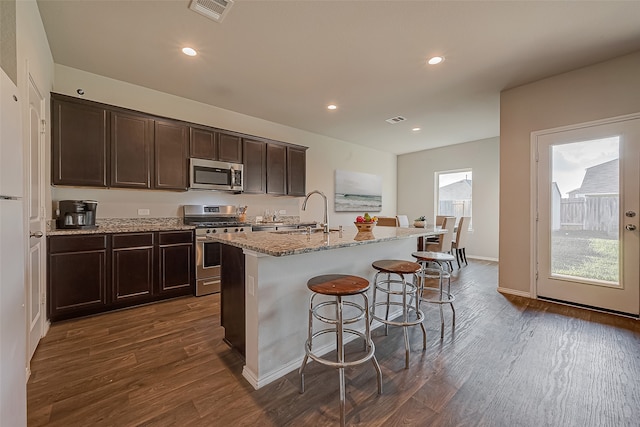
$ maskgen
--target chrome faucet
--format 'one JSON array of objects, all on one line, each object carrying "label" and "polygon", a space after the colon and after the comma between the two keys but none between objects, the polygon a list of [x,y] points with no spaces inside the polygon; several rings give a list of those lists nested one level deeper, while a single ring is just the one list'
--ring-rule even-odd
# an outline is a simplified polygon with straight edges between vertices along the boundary
[{"label": "chrome faucet", "polygon": [[307,194],[305,198],[302,207],[302,211],[306,210],[306,205],[309,198],[312,194],[319,194],[324,200],[324,206],[323,229],[323,233],[329,233],[328,212],[328,199],[324,193],[317,190],[313,190]]}]

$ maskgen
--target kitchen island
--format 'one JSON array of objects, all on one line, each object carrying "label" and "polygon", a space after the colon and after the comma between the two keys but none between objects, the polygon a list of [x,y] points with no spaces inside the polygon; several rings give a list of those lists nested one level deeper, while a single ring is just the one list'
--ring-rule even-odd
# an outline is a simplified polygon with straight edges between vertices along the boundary
[{"label": "kitchen island", "polygon": [[[376,227],[372,233],[357,233],[356,227],[347,227],[343,232],[333,231],[327,234],[314,230],[309,235],[299,230],[292,232],[263,232],[210,236],[214,240],[224,243],[222,259],[222,296],[223,324],[226,336],[228,329],[237,331],[238,324],[225,324],[225,305],[230,306],[227,297],[232,294],[240,299],[244,295],[244,342],[239,345],[246,357],[243,375],[252,386],[257,389],[298,368],[304,355],[304,343],[307,337],[308,307],[309,292],[305,284],[312,276],[334,273],[358,275],[372,281],[375,272],[371,266],[372,262],[379,259],[402,259],[411,260],[411,253],[415,251],[417,237],[437,235],[441,232],[432,229],[414,228]],[[244,266],[240,278],[229,275],[233,283],[225,283],[225,263],[230,263],[226,271],[240,267]],[[328,350],[336,343],[327,335],[320,345]],[[241,254],[242,258],[224,254]]]}]

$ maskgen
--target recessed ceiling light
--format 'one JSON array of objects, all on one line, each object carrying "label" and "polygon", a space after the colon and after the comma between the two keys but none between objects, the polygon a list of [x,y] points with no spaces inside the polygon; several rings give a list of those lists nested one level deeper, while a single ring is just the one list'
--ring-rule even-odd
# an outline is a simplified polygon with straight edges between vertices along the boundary
[{"label": "recessed ceiling light", "polygon": [[336,110],[337,108],[337,106],[333,104],[331,104],[327,106],[327,109],[332,110]]},{"label": "recessed ceiling light", "polygon": [[443,62],[445,58],[441,56],[433,56],[435,57],[431,57],[428,61],[428,64],[433,65],[439,64],[439,63]]},{"label": "recessed ceiling light", "polygon": [[411,129],[413,130],[411,131],[417,132],[421,130],[421,128],[419,127],[415,127]]},{"label": "recessed ceiling light", "polygon": [[197,54],[197,53],[194,49],[189,47],[186,47],[182,49],[182,51],[183,53],[189,56],[196,56]]}]

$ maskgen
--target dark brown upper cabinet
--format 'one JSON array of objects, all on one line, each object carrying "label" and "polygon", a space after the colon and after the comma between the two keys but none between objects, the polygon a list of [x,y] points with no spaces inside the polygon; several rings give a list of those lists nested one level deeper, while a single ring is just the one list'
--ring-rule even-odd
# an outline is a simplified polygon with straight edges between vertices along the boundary
[{"label": "dark brown upper cabinet", "polygon": [[248,139],[243,139],[243,166],[244,192],[262,194],[266,193],[266,169],[267,165],[266,160],[266,142]]},{"label": "dark brown upper cabinet", "polygon": [[297,147],[287,146],[287,194],[291,196],[306,196],[306,149]]},{"label": "dark brown upper cabinet", "polygon": [[52,93],[52,185],[173,190],[184,191],[188,189],[188,161],[190,157],[244,164],[244,193],[301,196],[305,195],[306,148],[198,124],[189,123],[69,96]]},{"label": "dark brown upper cabinet", "polygon": [[217,132],[218,146],[218,160],[221,161],[236,163],[242,163],[242,140],[241,136],[235,134],[222,132]]},{"label": "dark brown upper cabinet", "polygon": [[74,100],[70,101],[67,97],[52,96],[52,185],[67,185],[101,187],[108,187],[109,150],[108,117],[109,113],[107,109]]},{"label": "dark brown upper cabinet", "polygon": [[215,130],[210,128],[198,127],[190,126],[190,157],[213,160],[218,160],[218,144]]},{"label": "dark brown upper cabinet", "polygon": [[154,132],[154,120],[146,116],[117,111],[111,111],[111,164],[110,187],[116,187],[137,188],[148,189],[152,188]]},{"label": "dark brown upper cabinet", "polygon": [[287,190],[286,185],[286,146],[283,145],[267,143],[266,153],[267,157],[266,186],[266,190],[267,194],[276,195],[285,195]]},{"label": "dark brown upper cabinet", "polygon": [[154,156],[155,176],[154,188],[168,190],[186,190],[188,185],[187,182],[187,170],[189,139],[188,126],[177,122],[155,120],[155,152]]}]

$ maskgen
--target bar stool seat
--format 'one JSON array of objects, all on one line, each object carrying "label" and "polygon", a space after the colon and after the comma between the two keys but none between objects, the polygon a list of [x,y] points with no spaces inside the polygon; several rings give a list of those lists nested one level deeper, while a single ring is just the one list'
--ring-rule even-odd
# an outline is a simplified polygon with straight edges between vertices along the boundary
[{"label": "bar stool seat", "polygon": [[[388,334],[388,325],[403,327],[405,347],[405,369],[408,369],[410,348],[407,328],[411,326],[420,325],[423,337],[423,350],[426,350],[426,330],[423,323],[424,315],[419,306],[419,287],[417,274],[421,268],[419,264],[414,262],[401,260],[378,260],[372,263],[372,267],[377,270],[374,280],[373,302],[371,308],[371,318],[385,324],[385,334]],[[402,307],[402,318],[397,321],[389,319],[390,310],[392,306]],[[377,302],[377,291],[386,294],[386,301]],[[376,311],[377,307],[385,308],[385,317],[377,316]],[[413,282],[406,282],[405,274],[413,276]],[[391,296],[402,297],[401,301],[391,300]],[[411,306],[411,300],[415,297],[415,306]]]},{"label": "bar stool seat", "polygon": [[[412,252],[412,256],[416,258],[418,262],[421,266],[421,270],[418,274],[421,279],[421,284],[420,297],[422,301],[439,305],[441,324],[441,339],[444,339],[444,316],[442,306],[444,304],[449,304],[452,311],[452,331],[455,331],[455,309],[453,303],[455,297],[451,292],[451,272],[449,271],[450,263],[456,259],[452,255],[448,253],[424,251]],[[425,285],[427,279],[434,279],[438,280],[438,288],[429,287]],[[438,294],[434,297],[424,298],[424,291]],[[444,280],[447,280],[447,286],[446,291],[444,288]],[[435,264],[438,268],[430,267],[429,264]]]},{"label": "bar stool seat", "polygon": [[[304,370],[309,358],[319,363],[339,369],[340,402],[340,418],[341,426],[345,426],[345,378],[344,369],[371,360],[377,373],[378,394],[382,394],[382,372],[375,356],[375,346],[371,339],[367,292],[370,286],[369,281],[361,277],[342,274],[329,274],[314,277],[308,280],[307,287],[312,293],[309,304],[309,313],[308,338],[305,344],[305,355],[299,371],[300,379],[300,393],[304,393]],[[336,334],[337,359],[334,361],[313,352],[313,340],[326,333]],[[346,361],[344,351],[344,333],[356,335],[364,340],[365,348],[365,354],[355,360]],[[364,319],[365,333],[351,328],[345,328],[346,325],[355,323]],[[314,332],[313,323],[314,318],[323,323],[331,326]],[[362,305],[352,301],[343,301],[343,297],[360,295],[363,301]],[[319,295],[336,297],[332,300],[327,300],[314,304],[314,300]],[[351,307],[355,313],[345,318],[343,310],[344,306]],[[335,318],[324,313],[334,308]]]}]

